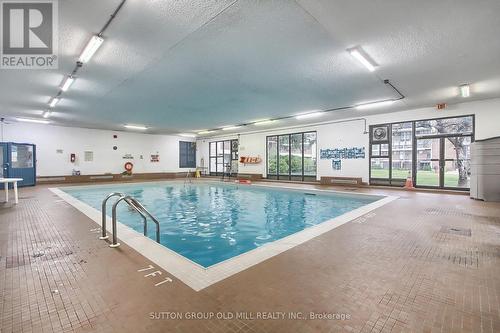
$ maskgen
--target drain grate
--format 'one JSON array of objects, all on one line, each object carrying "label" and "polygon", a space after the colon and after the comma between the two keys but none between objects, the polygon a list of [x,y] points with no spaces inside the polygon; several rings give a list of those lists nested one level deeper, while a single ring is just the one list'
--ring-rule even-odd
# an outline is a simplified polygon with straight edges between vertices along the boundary
[{"label": "drain grate", "polygon": [[469,237],[471,237],[471,229],[467,228],[454,227],[446,226],[442,226],[440,231],[443,233],[447,233],[451,234],[464,236]]}]

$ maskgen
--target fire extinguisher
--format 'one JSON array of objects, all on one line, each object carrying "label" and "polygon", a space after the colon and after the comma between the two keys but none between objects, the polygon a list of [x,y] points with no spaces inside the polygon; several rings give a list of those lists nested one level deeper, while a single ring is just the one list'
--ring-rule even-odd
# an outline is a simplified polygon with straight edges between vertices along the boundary
[{"label": "fire extinguisher", "polygon": [[76,160],[76,154],[72,153],[70,155],[70,159],[71,163],[74,163]]}]

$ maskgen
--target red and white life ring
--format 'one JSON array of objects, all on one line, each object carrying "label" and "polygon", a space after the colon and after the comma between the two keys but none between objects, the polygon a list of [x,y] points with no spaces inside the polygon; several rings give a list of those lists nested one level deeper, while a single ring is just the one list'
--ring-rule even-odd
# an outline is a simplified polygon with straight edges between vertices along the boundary
[{"label": "red and white life ring", "polygon": [[133,167],[133,163],[129,162],[128,162],[126,163],[125,163],[124,167],[126,171],[130,173],[132,171]]}]

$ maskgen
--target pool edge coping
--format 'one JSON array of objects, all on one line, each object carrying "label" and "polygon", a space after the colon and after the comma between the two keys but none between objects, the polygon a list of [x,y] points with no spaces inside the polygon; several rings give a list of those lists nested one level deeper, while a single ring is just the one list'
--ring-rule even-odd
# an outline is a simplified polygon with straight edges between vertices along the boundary
[{"label": "pool edge coping", "polygon": [[[266,244],[206,268],[188,259],[165,246],[160,244],[127,226],[117,221],[117,228],[118,238],[126,244],[174,276],[195,291],[200,291],[227,278],[304,243],[360,217],[399,198],[399,196],[375,195],[383,198],[326,221],[280,239]],[[101,226],[101,212],[58,188],[47,188],[53,193],[78,210],[100,226]],[[284,187],[290,190],[302,190],[314,192],[347,193],[357,195],[353,193],[331,190],[294,188],[290,187]],[[107,215],[107,231],[111,233],[111,218]],[[283,188],[269,185],[263,185],[264,187]]]}]

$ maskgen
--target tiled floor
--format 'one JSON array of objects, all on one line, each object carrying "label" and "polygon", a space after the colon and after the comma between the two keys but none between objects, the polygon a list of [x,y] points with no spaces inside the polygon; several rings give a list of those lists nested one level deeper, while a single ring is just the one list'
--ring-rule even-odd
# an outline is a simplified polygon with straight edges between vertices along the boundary
[{"label": "tiled floor", "polygon": [[[21,189],[19,206],[0,204],[0,332],[301,332],[500,332],[500,204],[473,201],[466,196],[398,191],[389,189],[351,190],[397,195],[399,199],[366,215],[198,292],[192,290],[174,277],[125,245],[114,250],[98,239],[96,224],[51,193],[46,186]],[[329,315],[335,318],[320,318]]]}]

